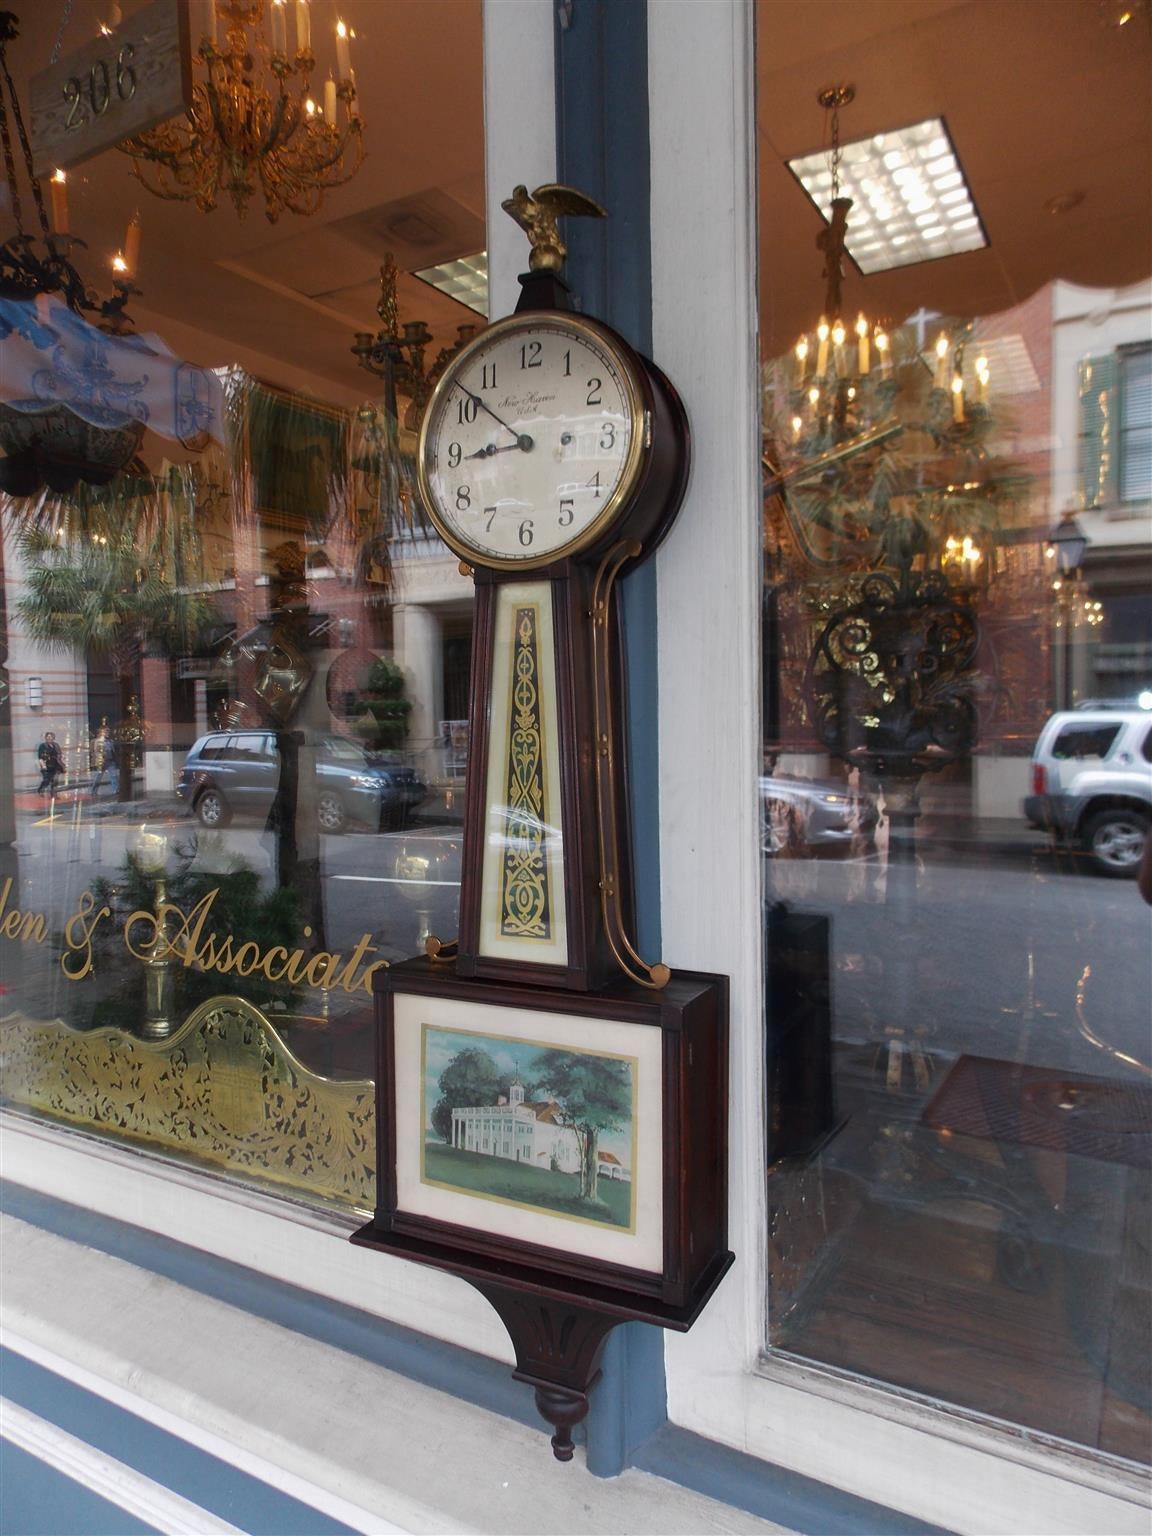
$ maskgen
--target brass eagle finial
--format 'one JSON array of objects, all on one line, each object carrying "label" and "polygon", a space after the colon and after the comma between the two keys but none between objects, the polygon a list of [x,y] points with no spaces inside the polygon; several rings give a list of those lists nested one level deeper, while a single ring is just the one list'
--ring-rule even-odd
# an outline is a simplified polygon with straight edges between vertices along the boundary
[{"label": "brass eagle finial", "polygon": [[562,268],[568,250],[558,233],[557,218],[562,215],[577,215],[606,218],[606,210],[585,194],[574,188],[559,184],[545,184],[538,187],[530,194],[524,184],[516,186],[511,197],[503,201],[502,207],[526,232],[531,244],[530,269],[557,272]]}]

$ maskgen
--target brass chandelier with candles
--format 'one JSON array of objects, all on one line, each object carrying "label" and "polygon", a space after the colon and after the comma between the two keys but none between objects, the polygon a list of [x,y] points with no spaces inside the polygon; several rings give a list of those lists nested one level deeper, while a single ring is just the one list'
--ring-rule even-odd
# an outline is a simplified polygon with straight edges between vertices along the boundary
[{"label": "brass chandelier with candles", "polygon": [[[840,110],[855,99],[855,86],[842,84],[822,88],[816,100],[830,115],[830,159],[831,197],[827,227],[816,240],[824,255],[825,298],[823,311],[813,333],[802,335],[795,344],[791,396],[791,446],[807,459],[839,451],[846,444],[867,437],[891,417],[898,388],[891,338],[885,326],[859,311],[854,320],[845,313],[842,291],[848,220],[854,201],[841,193]],[[942,330],[935,341],[930,429],[938,436],[962,436],[973,412],[986,411],[990,377],[988,359],[982,352],[968,368],[965,359],[967,334],[954,338]]]},{"label": "brass chandelier with candles", "polygon": [[831,201],[827,228],[818,236],[817,245],[824,252],[825,301],[814,335],[803,334],[796,343],[792,401],[792,443],[809,453],[826,451],[889,413],[896,391],[890,340],[884,328],[869,320],[861,310],[854,322],[846,323],[843,314],[842,283],[848,216],[854,203],[840,192],[841,149],[839,127],[839,111],[855,99],[855,89],[850,83],[826,87],[817,94],[818,103],[831,114]]},{"label": "brass chandelier with candles", "polygon": [[317,63],[313,49],[312,0],[208,0],[208,24],[198,51],[203,71],[184,119],[165,123],[125,141],[120,148],[134,160],[135,173],[146,188],[160,198],[193,201],[203,213],[214,210],[221,192],[228,194],[241,216],[259,190],[267,219],[275,223],[283,211],[309,216],[320,209],[325,191],[349,181],[364,159],[363,129],[350,55],[353,33],[342,19],[335,23],[334,69],[316,95],[311,82]]}]

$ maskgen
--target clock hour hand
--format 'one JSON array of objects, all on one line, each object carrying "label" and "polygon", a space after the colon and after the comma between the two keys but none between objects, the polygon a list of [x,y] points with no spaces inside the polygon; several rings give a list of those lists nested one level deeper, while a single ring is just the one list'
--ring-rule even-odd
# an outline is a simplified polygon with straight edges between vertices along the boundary
[{"label": "clock hour hand", "polygon": [[488,458],[497,454],[512,451],[530,451],[534,445],[533,439],[528,434],[520,434],[515,443],[502,446],[489,444],[464,457],[472,459],[479,459]]}]

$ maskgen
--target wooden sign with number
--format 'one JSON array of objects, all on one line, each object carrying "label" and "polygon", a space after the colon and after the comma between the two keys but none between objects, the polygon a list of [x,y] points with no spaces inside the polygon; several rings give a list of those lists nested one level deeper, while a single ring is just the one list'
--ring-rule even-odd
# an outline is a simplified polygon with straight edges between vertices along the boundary
[{"label": "wooden sign with number", "polygon": [[30,92],[33,169],[38,177],[50,176],[54,168],[70,168],[185,109],[191,100],[192,80],[188,0],[152,0],[151,4],[127,18],[109,36],[102,35],[32,79]]}]

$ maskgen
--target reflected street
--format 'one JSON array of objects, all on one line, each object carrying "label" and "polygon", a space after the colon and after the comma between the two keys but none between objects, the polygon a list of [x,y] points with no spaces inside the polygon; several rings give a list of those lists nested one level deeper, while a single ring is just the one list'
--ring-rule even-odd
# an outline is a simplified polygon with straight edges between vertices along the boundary
[{"label": "reflected street", "polygon": [[1078,1031],[1076,1012],[1077,986],[1088,969],[1084,1013],[1094,1032],[1138,1060],[1152,1061],[1149,999],[1152,994],[1152,914],[1140,900],[1133,881],[1107,881],[1083,874],[1039,836],[1004,854],[931,854],[918,871],[913,921],[908,937],[910,997],[894,989],[900,939],[892,913],[883,900],[883,874],[869,861],[775,860],[767,868],[767,899],[831,918],[834,1038],[841,1043],[882,1042],[890,1028],[909,1026],[929,1055],[937,1048],[951,1057],[964,1052],[1089,1073],[1108,1073],[1108,1062]]}]

